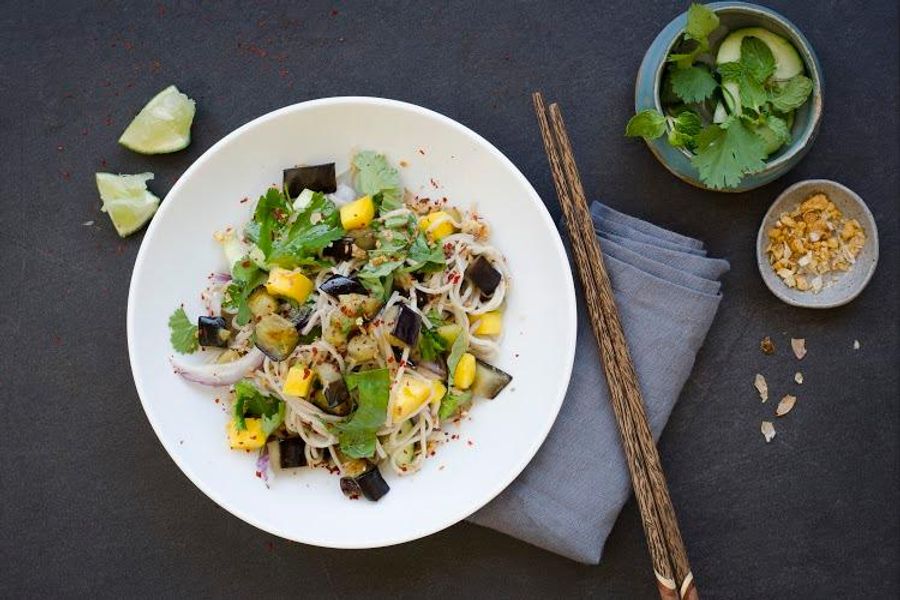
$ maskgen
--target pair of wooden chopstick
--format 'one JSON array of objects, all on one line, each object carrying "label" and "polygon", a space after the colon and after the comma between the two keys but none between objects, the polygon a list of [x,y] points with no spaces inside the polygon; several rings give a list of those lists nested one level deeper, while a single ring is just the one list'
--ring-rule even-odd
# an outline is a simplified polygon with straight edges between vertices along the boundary
[{"label": "pair of wooden chopstick", "polygon": [[599,349],[610,393],[610,398],[622,439],[628,466],[650,552],[660,594],[663,599],[683,599],[700,600],[698,595],[656,447],[647,420],[640,388],[619,318],[611,287],[571,146],[558,105],[551,104],[548,111],[540,92],[534,92],[533,99],[538,120],[579,273],[593,330]]}]

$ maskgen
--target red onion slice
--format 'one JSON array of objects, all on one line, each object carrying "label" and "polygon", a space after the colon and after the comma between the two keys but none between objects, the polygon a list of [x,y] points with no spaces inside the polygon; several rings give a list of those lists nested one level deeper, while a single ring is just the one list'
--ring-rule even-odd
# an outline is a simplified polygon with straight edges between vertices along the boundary
[{"label": "red onion slice", "polygon": [[256,369],[263,363],[264,355],[260,350],[255,347],[239,359],[228,363],[194,364],[189,364],[174,356],[170,357],[170,361],[176,373],[190,381],[204,385],[217,387],[231,385],[239,381],[249,372]]}]

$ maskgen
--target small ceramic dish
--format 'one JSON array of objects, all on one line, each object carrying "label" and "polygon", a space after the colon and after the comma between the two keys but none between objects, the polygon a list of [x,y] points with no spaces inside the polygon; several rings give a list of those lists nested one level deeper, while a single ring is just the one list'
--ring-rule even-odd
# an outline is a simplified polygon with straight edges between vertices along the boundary
[{"label": "small ceramic dish", "polygon": [[[757,173],[744,176],[739,187],[713,191],[743,192],[768,184],[786,173],[796,165],[810,149],[818,131],[823,109],[823,80],[822,69],[809,41],[793,23],[775,11],[765,7],[745,2],[717,2],[706,5],[720,18],[720,26],[710,37],[710,44],[714,49],[731,30],[749,27],[762,27],[788,40],[798,52],[806,68],[806,75],[812,79],[814,86],[810,99],[796,111],[792,132],[792,141],[767,159],[765,168]],[[659,91],[661,86],[667,58],[673,48],[680,40],[687,22],[687,13],[682,13],[668,24],[658,35],[645,54],[637,76],[635,94],[635,112],[652,109],[663,112]],[[670,146],[664,136],[655,140],[648,140],[647,144],[660,163],[680,179],[697,187],[710,190],[699,178],[696,168],[691,164],[691,152]]]},{"label": "small ceramic dish", "polygon": [[[781,193],[764,216],[757,238],[757,260],[759,270],[765,283],[772,293],[787,304],[809,308],[832,308],[848,303],[858,296],[872,278],[879,256],[878,232],[873,216],[863,200],[854,192],[842,184],[829,180],[817,179],[798,182]],[[819,292],[803,291],[788,287],[772,269],[765,251],[768,241],[767,233],[775,224],[783,213],[790,212],[809,197],[820,193],[825,194],[840,210],[846,219],[856,219],[865,231],[866,240],[853,265],[848,271],[839,274]]]}]

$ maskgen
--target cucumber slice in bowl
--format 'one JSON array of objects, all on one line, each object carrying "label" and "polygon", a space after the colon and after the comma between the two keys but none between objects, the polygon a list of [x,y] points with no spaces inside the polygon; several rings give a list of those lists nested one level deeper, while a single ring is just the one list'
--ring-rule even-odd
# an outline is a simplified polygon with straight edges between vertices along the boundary
[{"label": "cucumber slice in bowl", "polygon": [[123,238],[133,233],[145,225],[155,213],[161,200],[146,188],[146,182],[154,177],[153,173],[145,173],[130,175],[117,175],[109,173],[96,173],[95,177],[97,186],[103,205],[101,209],[109,215],[118,234]]},{"label": "cucumber slice in bowl", "polygon": [[194,100],[179,91],[176,86],[171,85],[159,93],[145,105],[119,138],[119,143],[132,151],[142,154],[159,154],[175,152],[188,146],[191,140],[190,131],[196,108]]},{"label": "cucumber slice in bowl", "polygon": [[746,37],[756,37],[768,46],[773,55],[776,65],[774,76],[775,80],[786,80],[800,74],[804,73],[804,64],[798,52],[789,41],[761,27],[752,27],[733,31],[722,41],[717,54],[716,63],[720,64],[739,61],[741,54],[741,42]]}]

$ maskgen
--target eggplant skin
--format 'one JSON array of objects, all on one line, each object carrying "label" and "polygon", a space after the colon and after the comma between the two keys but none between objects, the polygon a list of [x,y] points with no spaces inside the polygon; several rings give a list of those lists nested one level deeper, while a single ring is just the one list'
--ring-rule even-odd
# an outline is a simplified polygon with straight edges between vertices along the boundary
[{"label": "eggplant skin", "polygon": [[340,479],[340,489],[345,496],[351,499],[357,499],[363,494],[358,484],[354,478],[345,476]]},{"label": "eggplant skin", "polygon": [[333,297],[338,297],[345,294],[360,294],[364,295],[369,292],[362,283],[356,279],[340,275],[335,275],[322,283],[319,287],[320,291]]},{"label": "eggplant skin", "polygon": [[305,453],[305,444],[301,437],[292,437],[278,440],[279,456],[279,465],[281,469],[288,469],[302,467],[307,465]]},{"label": "eggplant skin", "polygon": [[199,345],[206,347],[227,347],[229,341],[231,337],[231,331],[227,328],[227,324],[224,318],[220,316],[216,317],[200,316],[198,319],[198,329]]},{"label": "eggplant skin", "polygon": [[337,187],[334,163],[325,163],[327,164],[297,167],[283,170],[283,185],[291,199],[296,198],[305,188],[315,192],[330,193],[336,192]]},{"label": "eggplant skin", "polygon": [[399,304],[399,308],[391,331],[391,335],[398,340],[411,347],[415,347],[417,343],[422,323],[422,319],[420,315],[405,304]]},{"label": "eggplant skin", "polygon": [[361,474],[354,478],[363,496],[372,501],[377,501],[389,492],[390,488],[381,475],[380,471],[376,465],[371,465],[368,469]]},{"label": "eggplant skin", "polygon": [[501,273],[491,265],[489,261],[482,256],[479,256],[474,263],[468,266],[465,272],[465,277],[471,281],[484,295],[492,295],[501,280]]},{"label": "eggplant skin", "polygon": [[333,242],[322,250],[322,255],[333,259],[339,262],[349,260],[352,258],[353,250],[353,239],[349,238],[342,238]]},{"label": "eggplant skin", "polygon": [[479,359],[476,359],[476,368],[475,377],[471,389],[474,396],[490,399],[494,398],[514,379],[508,373]]}]

